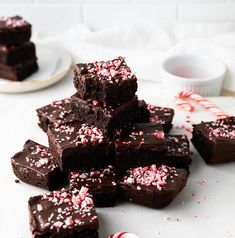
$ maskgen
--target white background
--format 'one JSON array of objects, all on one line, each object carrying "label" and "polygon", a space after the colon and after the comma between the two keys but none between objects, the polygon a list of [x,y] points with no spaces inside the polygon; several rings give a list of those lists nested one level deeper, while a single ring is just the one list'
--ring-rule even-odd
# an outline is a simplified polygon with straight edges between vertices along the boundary
[{"label": "white background", "polygon": [[235,0],[0,0],[0,15],[12,15],[17,13],[22,15],[34,25],[34,28],[42,31],[57,32],[62,32],[70,26],[80,23],[84,23],[96,29],[101,29],[104,27],[111,27],[118,24],[134,22],[145,22],[149,23],[168,20],[193,21],[235,21]]}]

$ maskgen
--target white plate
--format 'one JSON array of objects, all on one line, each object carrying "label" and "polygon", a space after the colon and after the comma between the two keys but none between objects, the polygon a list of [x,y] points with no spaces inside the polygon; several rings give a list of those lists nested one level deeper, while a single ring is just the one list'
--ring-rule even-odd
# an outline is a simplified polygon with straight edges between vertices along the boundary
[{"label": "white plate", "polygon": [[21,82],[16,82],[0,78],[0,92],[9,93],[20,93],[33,91],[41,89],[49,86],[57,82],[63,78],[70,68],[72,61],[71,57],[66,51],[49,46],[45,45],[37,44],[36,47],[37,54],[39,67],[39,70]]},{"label": "white plate", "polygon": [[[142,238],[197,238],[201,237],[214,238],[224,238],[235,237],[234,215],[235,207],[235,163],[229,163],[211,166],[206,165],[194,148],[192,147],[194,153],[191,171],[187,184],[185,188],[168,207],[159,210],[125,202],[118,202],[116,206],[112,208],[97,208],[100,224],[100,238],[107,238],[108,234],[123,230],[138,234]],[[48,191],[24,183],[16,184],[10,162],[11,156],[22,148],[23,143],[29,138],[43,144],[47,145],[47,136],[38,128],[35,109],[44,102],[48,102],[52,99],[58,99],[50,95],[55,91],[53,89],[45,95],[42,93],[32,100],[32,96],[27,94],[21,95],[0,95],[0,110],[1,114],[0,121],[1,141],[0,146],[1,150],[0,175],[1,194],[0,199],[0,237],[13,238],[30,238],[29,223],[27,203],[28,198]],[[142,86],[138,96],[158,105],[170,106],[174,106],[171,98],[158,98],[150,91],[156,86],[152,85],[145,88]],[[212,98],[211,101],[223,109],[228,113],[235,114],[235,100],[230,97],[220,98]],[[195,122],[214,119],[213,115],[203,109],[198,109],[190,114]],[[184,111],[177,109],[174,121],[175,126],[185,123],[186,115]],[[207,183],[203,185],[198,182],[202,179],[206,179]],[[54,95],[65,89],[58,88]],[[174,127],[172,133],[180,133]],[[69,88],[73,86],[69,80]],[[65,92],[64,95],[69,95],[69,92]]]}]

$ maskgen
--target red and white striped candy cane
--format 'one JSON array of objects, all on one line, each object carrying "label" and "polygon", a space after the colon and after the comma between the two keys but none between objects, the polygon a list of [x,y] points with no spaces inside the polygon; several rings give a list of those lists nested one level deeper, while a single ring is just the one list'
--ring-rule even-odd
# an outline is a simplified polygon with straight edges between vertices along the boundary
[{"label": "red and white striped candy cane", "polygon": [[109,237],[108,235],[108,238],[140,238],[138,236],[132,233],[124,232],[118,232],[113,234],[112,233]]},{"label": "red and white striped candy cane", "polygon": [[198,94],[194,93],[190,91],[180,91],[177,96],[174,97],[174,100],[175,104],[181,107],[185,110],[190,112],[194,110],[194,107],[188,102],[182,99],[184,98],[188,98],[192,99],[200,105],[205,108],[209,111],[211,112],[219,118],[224,118],[229,116],[229,115],[217,107],[217,106],[210,102],[205,98]]}]

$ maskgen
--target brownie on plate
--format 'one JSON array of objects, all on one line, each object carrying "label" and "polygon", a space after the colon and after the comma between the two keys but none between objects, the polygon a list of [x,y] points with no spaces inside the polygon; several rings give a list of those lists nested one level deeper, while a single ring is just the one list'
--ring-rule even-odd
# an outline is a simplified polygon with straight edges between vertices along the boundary
[{"label": "brownie on plate", "polygon": [[15,45],[22,44],[30,40],[31,34],[31,24],[30,24],[19,16],[14,16],[12,17],[1,17],[0,20],[0,44],[3,45]]},{"label": "brownie on plate", "polygon": [[83,168],[87,169],[99,166],[107,165],[112,164],[112,155],[113,147],[112,143],[108,141],[103,132],[103,131],[93,126],[89,126],[80,122],[71,122],[71,123],[60,125],[58,124],[49,126],[47,133],[49,142],[50,149],[53,155],[56,162],[62,170],[71,171],[77,171]]},{"label": "brownie on plate", "polygon": [[137,79],[135,75],[127,65],[123,57],[118,57],[117,59],[111,60],[106,62],[102,61],[85,64],[76,64],[74,72],[74,84],[80,98],[84,100],[91,99],[97,101],[104,106],[112,106],[113,108],[131,100],[134,96],[137,89]]},{"label": "brownie on plate", "polygon": [[13,65],[27,61],[31,61],[30,60],[34,61],[37,59],[36,55],[36,51],[34,43],[30,42],[26,42],[21,45],[0,45],[0,62],[4,64],[11,65]]},{"label": "brownie on plate", "polygon": [[212,164],[225,162],[234,161],[235,159],[235,117],[228,117],[223,119],[219,119],[215,121],[206,122],[202,122],[199,124],[193,125],[193,133],[192,142],[195,147],[198,151],[206,163]]},{"label": "brownie on plate", "polygon": [[23,80],[38,70],[38,66],[37,61],[33,60],[29,60],[31,61],[28,61],[11,66],[1,63],[0,64],[0,78],[3,78],[14,81],[21,81]]},{"label": "brownie on plate", "polygon": [[166,150],[166,146],[163,129],[158,123],[137,123],[127,128],[121,129],[116,131],[116,138],[114,143],[115,145],[115,164],[119,169],[141,166],[145,165],[149,165],[153,163],[162,164],[164,161],[164,151]]},{"label": "brownie on plate", "polygon": [[52,103],[37,109],[37,114],[39,118],[39,125],[45,133],[47,130],[49,125],[56,123],[57,124],[61,124],[68,123],[74,121],[75,121],[75,116],[72,110],[71,103],[71,99],[69,98],[65,98],[65,99],[53,101]]},{"label": "brownie on plate", "polygon": [[186,184],[188,175],[186,169],[178,169],[164,165],[157,166],[154,164],[150,166],[140,167],[135,168],[127,171],[123,178],[118,181],[119,188],[119,192],[122,198],[131,202],[154,208],[161,208],[165,207],[170,204]]},{"label": "brownie on plate", "polygon": [[172,122],[174,115],[174,110],[170,108],[165,107],[153,106],[155,105],[148,104],[148,106],[147,108],[150,112],[150,121],[153,122],[159,123],[161,124],[163,128],[165,133],[168,133],[172,127]]},{"label": "brownie on plate", "polygon": [[76,189],[68,191],[64,190],[52,192],[51,194],[46,194],[33,197],[30,198],[28,203],[30,220],[30,227],[32,234],[34,238],[89,238],[98,238],[98,230],[99,224],[92,197],[89,193],[89,189],[83,186],[80,190]]},{"label": "brownie on plate", "polygon": [[69,182],[70,188],[80,188],[83,186],[88,187],[94,199],[94,203],[96,207],[106,207],[113,206],[115,205],[117,189],[116,179],[116,175],[114,169],[114,167],[110,165],[104,168],[95,169],[87,170],[81,170],[77,172],[71,172]]},{"label": "brownie on plate", "polygon": [[192,160],[191,155],[190,147],[188,138],[184,135],[165,135],[166,145],[167,148],[165,152],[166,160],[166,164],[170,166],[173,166],[179,168],[184,168],[189,171],[189,164],[190,166]]},{"label": "brownie on plate", "polygon": [[14,174],[22,181],[26,183],[46,189],[50,190],[54,190],[62,186],[66,183],[67,179],[67,175],[61,171],[59,167],[54,161],[52,155],[48,149],[48,148],[33,141],[29,140],[25,143],[22,151],[15,154],[11,159],[12,166]]},{"label": "brownie on plate", "polygon": [[72,96],[72,107],[76,117],[90,125],[98,126],[97,127],[102,129],[108,136],[112,137],[114,129],[129,124],[130,120],[131,122],[135,116],[135,114],[138,103],[137,97],[135,96],[129,101],[124,103],[116,108],[108,107],[104,107],[100,105],[98,101],[94,100],[89,100],[85,101],[80,99],[77,94]]}]

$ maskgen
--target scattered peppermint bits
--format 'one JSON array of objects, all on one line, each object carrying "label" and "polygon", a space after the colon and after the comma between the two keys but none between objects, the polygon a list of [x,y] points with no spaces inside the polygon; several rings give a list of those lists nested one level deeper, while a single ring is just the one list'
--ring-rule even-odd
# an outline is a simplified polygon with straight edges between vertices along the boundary
[{"label": "scattered peppermint bits", "polygon": [[5,27],[12,28],[22,27],[28,25],[28,24],[25,20],[20,17],[16,16],[17,17],[2,17],[0,18],[0,22],[4,22],[5,26]]},{"label": "scattered peppermint bits", "polygon": [[226,139],[235,140],[235,117],[228,117],[230,118],[216,120],[216,121],[208,123],[205,123],[205,130],[208,131],[209,134],[209,138],[212,140],[218,138],[222,138]]},{"label": "scattered peppermint bits", "polygon": [[106,168],[102,168],[98,170],[96,169],[92,169],[88,172],[71,172],[70,175],[70,186],[72,187],[76,187],[78,181],[83,182],[85,181],[91,183],[102,183],[103,179],[107,178],[108,177],[113,177],[114,181],[110,181],[111,185],[116,186],[115,176],[116,176],[115,172],[114,171],[114,167],[111,165],[110,165]]},{"label": "scattered peppermint bits", "polygon": [[67,141],[72,143],[74,142],[77,144],[85,144],[91,142],[96,142],[100,143],[103,142],[104,136],[103,131],[98,128],[93,126],[89,126],[86,124],[81,124],[81,126],[80,127],[69,125],[71,124],[66,124],[68,125],[56,125],[51,129],[60,134],[66,134],[63,136],[56,139],[61,142]]},{"label": "scattered peppermint bits", "polygon": [[126,65],[125,58],[120,56],[116,59],[105,62],[103,61],[96,61],[90,64],[88,64],[87,69],[88,73],[92,76],[93,75],[99,75],[98,79],[104,81],[111,83],[119,83],[119,82],[133,78],[135,78],[135,74],[131,72],[131,69]]},{"label": "scattered peppermint bits", "polygon": [[202,180],[199,180],[199,184],[204,185],[208,182],[204,179],[200,179]]},{"label": "scattered peppermint bits", "polygon": [[171,122],[173,117],[174,113],[173,109],[169,108],[156,106],[151,104],[147,104],[147,108],[150,112],[150,121],[152,122],[156,122],[161,124],[164,125]]},{"label": "scattered peppermint bits", "polygon": [[[98,219],[94,209],[94,205],[93,200],[90,195],[88,188],[83,187],[79,190],[75,189],[68,191],[64,189],[60,191],[55,191],[50,194],[45,194],[41,197],[39,201],[35,206],[36,212],[33,211],[33,214],[37,214],[38,217],[43,217],[43,222],[41,222],[41,228],[49,227],[50,230],[56,230],[57,232],[63,229],[71,229],[77,226],[84,225],[87,220],[91,223]],[[47,208],[51,208],[50,207],[54,209],[50,209],[51,213],[48,214]]]},{"label": "scattered peppermint bits", "polygon": [[129,171],[129,176],[125,176],[124,179],[124,183],[129,184],[136,184],[137,186],[138,191],[142,188],[138,185],[151,186],[155,186],[160,190],[167,185],[167,180],[169,176],[170,172],[176,174],[176,170],[174,168],[166,166],[167,165],[162,165],[158,167],[157,166],[153,164],[154,165],[148,166],[135,168]]},{"label": "scattered peppermint bits", "polygon": [[48,149],[47,147],[43,146],[32,141],[28,141],[27,143],[31,145],[28,149],[29,149],[28,155],[25,158],[26,163],[29,164],[30,167],[34,167],[38,169],[46,169],[50,171],[51,171],[58,167],[58,165],[53,162],[53,157],[51,153]]}]

